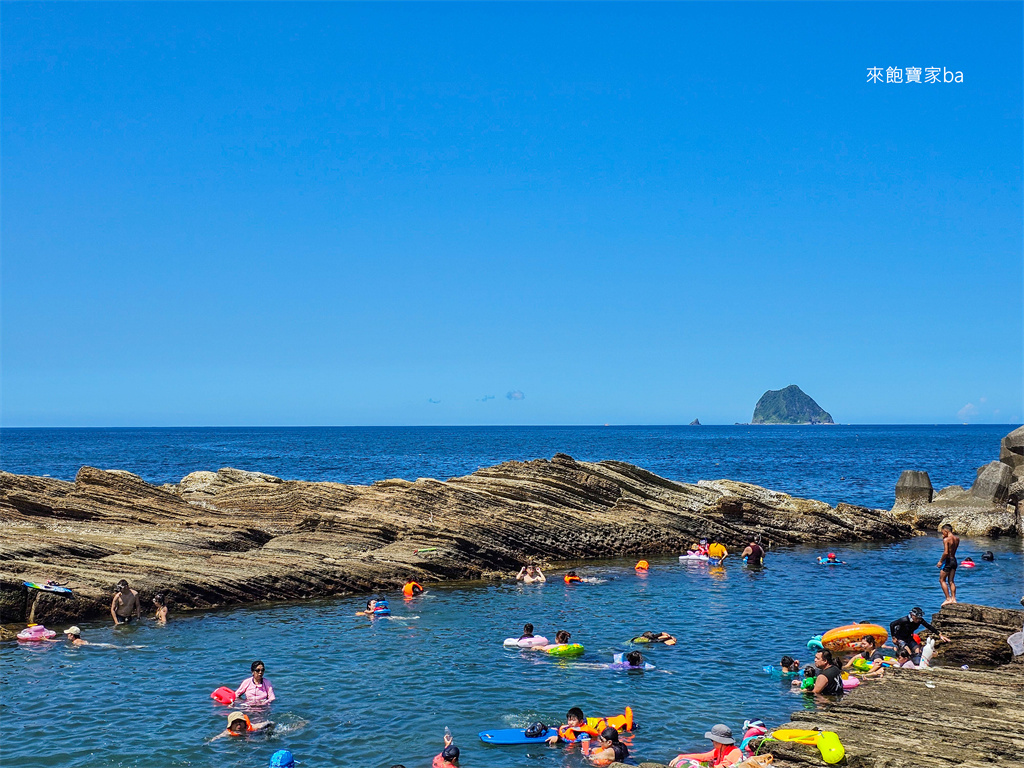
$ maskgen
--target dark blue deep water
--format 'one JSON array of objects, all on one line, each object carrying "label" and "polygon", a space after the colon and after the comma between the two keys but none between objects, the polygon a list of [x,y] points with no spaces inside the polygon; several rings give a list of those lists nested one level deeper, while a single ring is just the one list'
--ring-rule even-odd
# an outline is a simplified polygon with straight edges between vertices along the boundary
[{"label": "dark blue deep water", "polygon": [[[941,547],[936,537],[834,547],[847,565],[825,569],[814,560],[826,550],[804,546],[774,550],[759,571],[731,558],[723,568],[680,564],[675,557],[651,558],[651,573],[637,576],[628,560],[595,561],[578,570],[603,582],[569,587],[556,578],[543,585],[483,582],[438,586],[410,602],[393,597],[394,617],[371,621],[354,615],[367,596],[255,606],[174,616],[165,628],[148,621],[115,630],[106,621],[81,624],[89,648],[5,643],[0,648],[0,763],[21,768],[82,768],[96,766],[262,768],[276,749],[290,748],[305,768],[429,766],[447,725],[463,751],[463,768],[581,768],[588,763],[572,748],[485,746],[475,735],[481,730],[560,721],[569,707],[580,706],[590,715],[614,714],[631,704],[641,728],[628,739],[635,757],[666,761],[679,752],[705,748],[702,733],[718,721],[739,730],[743,719],[761,718],[776,726],[797,709],[815,706],[761,669],[788,652],[807,662],[806,639],[831,627],[857,620],[886,624],[916,604],[932,614],[942,600],[935,566]],[[71,479],[81,465],[128,469],[153,482],[176,481],[190,471],[232,466],[294,478],[363,483],[386,477],[453,476],[504,460],[546,457],[562,450],[579,458],[627,460],[677,480],[731,477],[814,498],[888,507],[901,468],[927,469],[935,486],[971,483],[977,466],[998,457],[998,441],[1012,427],[720,427],[388,429],[3,430],[2,469]],[[210,741],[224,726],[226,710],[208,698],[214,687],[240,684],[254,658],[262,658],[279,697],[267,715],[279,725],[272,736]],[[957,572],[962,601],[1017,607],[1024,577],[1020,540],[964,540],[962,556],[994,550],[996,561]],[[583,658],[567,660],[503,649],[500,642],[528,621],[549,638],[562,627],[587,648]],[[657,668],[637,675],[603,668],[631,635],[661,628],[679,636],[679,646],[650,648],[648,658]]]},{"label": "dark blue deep water", "polygon": [[998,458],[1000,439],[1017,425],[951,426],[915,426],[493,427],[58,429],[0,429],[0,470],[72,480],[82,465],[131,471],[154,483],[176,483],[189,472],[230,467],[263,472],[289,479],[365,484],[385,478],[453,477],[504,461],[548,458],[561,451],[581,460],[611,459],[629,462],[669,478],[687,482],[724,478],[750,482],[799,496],[889,508],[895,484],[902,469],[927,470],[936,489],[952,484],[971,485],[978,466]]}]

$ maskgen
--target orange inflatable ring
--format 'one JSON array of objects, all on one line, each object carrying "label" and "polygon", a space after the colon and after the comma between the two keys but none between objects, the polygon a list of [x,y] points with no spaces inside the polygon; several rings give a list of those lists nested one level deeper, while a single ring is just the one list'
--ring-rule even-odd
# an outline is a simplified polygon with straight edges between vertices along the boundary
[{"label": "orange inflatable ring", "polygon": [[878,625],[872,624],[851,624],[829,630],[822,636],[821,641],[823,647],[833,652],[843,653],[865,650],[862,641],[865,636],[873,636],[878,647],[882,646],[888,638],[888,633],[886,629]]},{"label": "orange inflatable ring", "polygon": [[635,570],[640,571],[645,571],[649,569],[649,565],[648,561],[644,560],[640,560],[635,566]]}]

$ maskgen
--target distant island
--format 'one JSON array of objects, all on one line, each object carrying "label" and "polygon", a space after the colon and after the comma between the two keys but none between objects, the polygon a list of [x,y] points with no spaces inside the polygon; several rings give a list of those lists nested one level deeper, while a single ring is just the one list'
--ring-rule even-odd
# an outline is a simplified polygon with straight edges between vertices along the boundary
[{"label": "distant island", "polygon": [[701,424],[698,418],[696,418],[691,422],[690,422],[689,426],[701,426]]},{"label": "distant island", "polygon": [[833,418],[795,384],[780,390],[770,390],[764,393],[755,406],[751,424],[834,424]]}]

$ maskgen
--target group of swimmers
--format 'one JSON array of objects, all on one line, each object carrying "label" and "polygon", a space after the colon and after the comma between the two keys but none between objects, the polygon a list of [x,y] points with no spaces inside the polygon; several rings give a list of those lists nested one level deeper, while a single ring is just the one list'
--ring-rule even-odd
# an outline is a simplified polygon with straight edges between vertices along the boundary
[{"label": "group of swimmers", "polygon": [[[942,642],[949,642],[948,638],[923,618],[923,609],[915,607],[906,615],[891,622],[889,633],[893,641],[893,646],[879,645],[875,635],[865,634],[859,643],[859,648],[845,654],[835,654],[828,649],[817,649],[813,664],[802,669],[802,678],[792,680],[791,687],[806,693],[826,695],[841,695],[843,691],[842,676],[845,670],[855,670],[864,678],[881,677],[885,667],[892,666],[910,669],[924,669],[930,666],[930,659],[934,649],[934,639],[923,644],[916,631],[922,626],[929,630]],[[781,660],[781,669],[784,676],[801,675],[800,661],[786,654]]]},{"label": "group of swimmers", "polygon": [[[715,560],[721,563],[730,555],[724,544],[717,542],[709,542],[707,538],[703,538],[697,543],[691,544],[687,551],[688,556],[705,557],[711,560]],[[740,557],[750,566],[762,566],[766,552],[758,535],[741,552]]]}]

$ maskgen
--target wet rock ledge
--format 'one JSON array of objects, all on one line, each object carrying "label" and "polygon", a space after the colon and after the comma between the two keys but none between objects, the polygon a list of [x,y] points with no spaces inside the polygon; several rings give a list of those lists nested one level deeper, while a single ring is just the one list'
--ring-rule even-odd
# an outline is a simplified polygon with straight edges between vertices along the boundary
[{"label": "wet rock ledge", "polygon": [[[915,534],[912,527],[887,511],[801,499],[748,484],[724,480],[679,484],[620,461],[578,462],[562,453],[549,460],[508,462],[449,480],[387,480],[364,486],[283,480],[268,475],[231,469],[190,474],[179,485],[155,486],[130,473],[82,467],[74,482],[0,473],[0,623],[31,621],[56,623],[106,615],[113,586],[122,577],[140,591],[146,606],[157,591],[169,593],[174,610],[393,589],[410,576],[424,582],[487,577],[488,573],[515,570],[526,561],[559,562],[624,555],[677,553],[699,536],[710,536],[736,548],[758,533],[768,545],[901,538]],[[22,588],[22,581],[65,581],[77,593],[74,600]]]},{"label": "wet rock ledge", "polygon": [[[868,681],[827,709],[793,713],[793,722],[780,727],[827,730],[837,732],[846,750],[845,764],[854,768],[967,768],[993,767],[1020,768],[1024,762],[1024,657],[1014,659],[1006,638],[1024,628],[1024,611],[963,604],[945,605],[930,621],[952,641],[937,647],[935,667],[927,670],[891,670],[880,681]],[[778,768],[824,765],[817,749],[796,744],[769,743]],[[996,661],[1008,662],[995,668],[974,669]]]}]

